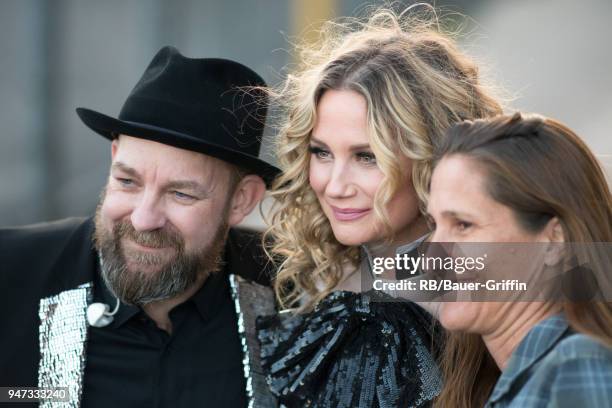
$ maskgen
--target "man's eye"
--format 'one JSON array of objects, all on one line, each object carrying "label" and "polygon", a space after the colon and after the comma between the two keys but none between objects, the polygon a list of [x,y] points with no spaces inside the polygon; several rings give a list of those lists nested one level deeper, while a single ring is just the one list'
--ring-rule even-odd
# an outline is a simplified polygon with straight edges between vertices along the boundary
[{"label": "man's eye", "polygon": [[126,178],[121,178],[117,177],[116,179],[122,186],[127,187],[132,186],[134,183],[132,179]]},{"label": "man's eye", "polygon": [[310,146],[309,149],[310,153],[314,155],[319,159],[326,159],[330,157],[331,153],[330,152],[319,147],[314,146]]},{"label": "man's eye", "polygon": [[376,163],[376,158],[374,154],[370,152],[361,152],[356,154],[359,162],[369,165],[375,165]]},{"label": "man's eye", "polygon": [[175,197],[179,199],[184,201],[191,200],[195,200],[195,197],[191,195],[179,191],[175,191],[173,192],[175,196]]}]

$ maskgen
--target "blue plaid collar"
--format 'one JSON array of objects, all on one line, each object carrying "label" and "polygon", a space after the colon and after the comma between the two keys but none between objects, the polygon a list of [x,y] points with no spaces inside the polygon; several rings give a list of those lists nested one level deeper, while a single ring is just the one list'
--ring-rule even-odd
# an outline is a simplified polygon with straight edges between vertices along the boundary
[{"label": "blue plaid collar", "polygon": [[527,370],[535,364],[549,352],[550,352],[559,341],[569,333],[569,327],[565,317],[561,314],[557,314],[542,321],[532,328],[521,342],[512,355],[508,364],[497,383],[489,400],[489,403],[495,403],[509,391],[516,380]]}]

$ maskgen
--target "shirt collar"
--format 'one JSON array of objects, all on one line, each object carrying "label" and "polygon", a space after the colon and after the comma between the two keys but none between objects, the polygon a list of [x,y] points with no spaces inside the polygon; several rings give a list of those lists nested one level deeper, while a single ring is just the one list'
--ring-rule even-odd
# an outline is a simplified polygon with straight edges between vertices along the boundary
[{"label": "shirt collar", "polygon": [[[410,242],[398,246],[391,244],[377,243],[373,245],[367,244],[360,245],[360,256],[361,262],[359,267],[361,272],[360,277],[361,291],[368,291],[383,292],[397,300],[410,300],[401,289],[392,289],[384,288],[380,290],[375,289],[375,281],[381,277],[374,267],[374,259],[378,257],[391,257],[395,259],[398,257],[419,258],[423,250],[423,244],[431,236],[428,233]],[[423,276],[416,276],[423,273],[423,271],[396,264],[394,267],[394,275],[382,278],[397,282],[413,279],[421,280]],[[429,319],[429,313],[424,311],[422,312]]]},{"label": "shirt collar", "polygon": [[494,403],[500,399],[509,391],[516,380],[527,370],[535,364],[544,356],[550,352],[554,347],[569,331],[569,326],[565,318],[562,314],[557,314],[546,319],[540,322],[530,330],[520,343],[518,347],[511,356],[507,366],[503,372],[494,389],[490,398],[489,402]]},{"label": "shirt collar", "polygon": [[224,299],[230,299],[227,295],[229,291],[229,281],[224,267],[222,270],[215,272],[208,276],[202,287],[189,299],[194,303],[199,314],[204,320],[211,319],[221,307]]},{"label": "shirt collar", "polygon": [[[101,272],[100,263],[96,262],[96,270],[94,285],[94,302],[99,302],[108,305],[111,311],[115,308],[117,298],[112,293],[102,278]],[[109,326],[113,328],[117,328],[142,311],[136,306],[129,305],[121,303],[117,312],[113,317],[113,320]]]},{"label": "shirt collar", "polygon": [[[361,266],[362,271],[369,271],[371,275],[374,269],[373,264],[373,260],[377,255],[379,253],[391,248],[388,247],[384,249],[383,244],[368,245],[363,243],[360,247],[362,265]],[[405,254],[411,257],[418,257],[419,253],[418,250],[420,246],[430,235],[426,234],[409,243],[403,244],[395,248],[395,255],[399,255],[401,256]],[[404,279],[404,277],[400,276],[402,271],[395,271],[398,274],[397,279]]]}]

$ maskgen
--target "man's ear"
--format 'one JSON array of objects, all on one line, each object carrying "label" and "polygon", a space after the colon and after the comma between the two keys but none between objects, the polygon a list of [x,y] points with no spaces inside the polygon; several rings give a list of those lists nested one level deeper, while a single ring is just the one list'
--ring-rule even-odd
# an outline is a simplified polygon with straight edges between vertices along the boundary
[{"label": "man's ear", "polygon": [[549,244],[545,256],[545,263],[550,266],[553,266],[557,264],[561,261],[564,254],[564,248],[565,236],[562,225],[557,217],[553,217],[547,224],[542,232],[544,238]]},{"label": "man's ear", "polygon": [[111,157],[112,161],[114,161],[118,148],[119,143],[119,139],[118,137],[114,139],[113,138],[111,145]]},{"label": "man's ear", "polygon": [[234,226],[240,223],[247,215],[251,213],[255,206],[262,200],[266,190],[265,184],[262,178],[256,175],[247,175],[239,182],[230,201],[230,205],[228,223],[230,226]]}]

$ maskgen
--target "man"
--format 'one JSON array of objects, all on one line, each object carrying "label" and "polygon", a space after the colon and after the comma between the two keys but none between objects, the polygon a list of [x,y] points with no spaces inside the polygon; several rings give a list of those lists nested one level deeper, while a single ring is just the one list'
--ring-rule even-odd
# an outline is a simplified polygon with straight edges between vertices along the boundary
[{"label": "man", "polygon": [[279,170],[257,158],[265,115],[261,94],[248,87],[266,86],[262,79],[251,70],[235,62],[218,59],[193,59],[184,57],[175,49],[167,46],[158,52],[125,102],[118,119],[83,108],[76,109],[79,116],[89,128],[111,140],[111,171],[94,219],[73,219],[27,227],[0,230],[0,299],[2,331],[0,338],[0,387],[68,387],[70,397],[65,406],[104,407],[202,406],[223,407],[266,405],[262,378],[257,377],[257,354],[250,333],[256,313],[270,312],[271,302],[263,288],[246,283],[235,275],[266,283],[265,258],[257,246],[260,238],[252,233],[233,229],[261,200],[268,184]]}]

